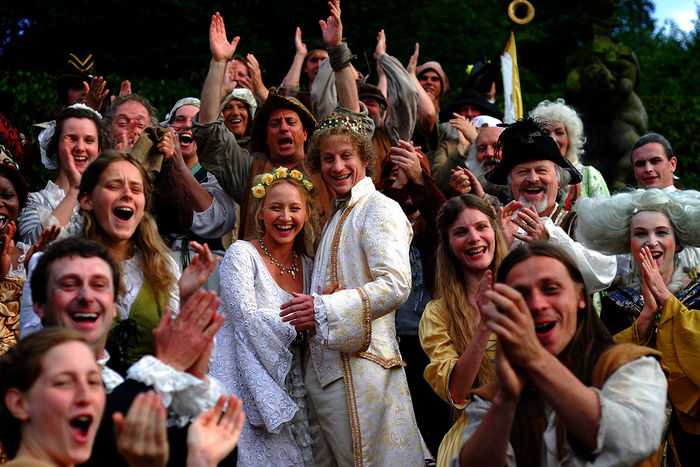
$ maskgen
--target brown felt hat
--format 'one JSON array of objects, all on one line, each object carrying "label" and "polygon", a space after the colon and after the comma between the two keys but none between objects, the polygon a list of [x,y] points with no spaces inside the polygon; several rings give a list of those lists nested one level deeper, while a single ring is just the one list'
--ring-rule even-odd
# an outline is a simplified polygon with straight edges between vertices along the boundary
[{"label": "brown felt hat", "polygon": [[369,83],[357,82],[358,96],[359,100],[368,99],[373,99],[375,100],[386,108],[387,106],[387,101],[385,97],[377,86]]},{"label": "brown felt hat", "polygon": [[420,78],[420,75],[426,71],[431,70],[438,74],[441,80],[442,84],[442,88],[440,98],[444,97],[449,93],[450,89],[449,82],[446,74],[439,63],[436,61],[428,61],[423,64],[416,67],[416,76]]},{"label": "brown felt hat", "polygon": [[279,95],[274,87],[271,87],[267,98],[262,106],[256,113],[253,122],[251,138],[251,152],[265,152],[267,149],[266,139],[267,131],[267,124],[270,114],[275,110],[282,108],[290,109],[298,114],[304,128],[307,132],[309,136],[313,133],[317,122],[311,113],[298,99]]}]

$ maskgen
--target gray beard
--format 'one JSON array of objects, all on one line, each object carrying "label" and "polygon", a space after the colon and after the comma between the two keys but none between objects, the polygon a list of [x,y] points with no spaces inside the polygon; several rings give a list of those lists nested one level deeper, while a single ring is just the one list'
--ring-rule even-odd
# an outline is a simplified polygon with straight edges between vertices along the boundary
[{"label": "gray beard", "polygon": [[485,179],[485,175],[487,172],[484,167],[483,163],[478,161],[476,148],[474,143],[469,146],[467,151],[466,166],[474,175],[478,179],[486,193],[498,197],[506,187],[502,185],[492,183]]},{"label": "gray beard", "polygon": [[537,213],[540,214],[546,210],[548,206],[548,199],[546,194],[545,194],[542,200],[538,203],[533,205],[533,204],[528,202],[524,200],[524,196],[522,194],[519,201],[523,203],[525,208],[534,207]]}]

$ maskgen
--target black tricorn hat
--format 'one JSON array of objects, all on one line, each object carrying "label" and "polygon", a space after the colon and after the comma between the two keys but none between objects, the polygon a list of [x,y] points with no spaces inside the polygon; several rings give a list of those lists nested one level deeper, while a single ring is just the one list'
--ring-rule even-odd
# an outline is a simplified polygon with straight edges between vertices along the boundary
[{"label": "black tricorn hat", "polygon": [[494,184],[506,185],[510,173],[514,166],[518,164],[538,160],[550,160],[570,173],[570,185],[581,183],[582,175],[560,152],[553,138],[543,133],[540,129],[542,123],[530,118],[518,121],[506,127],[499,137],[497,149],[501,154],[502,159],[493,169],[485,174],[486,180]]},{"label": "black tricorn hat", "polygon": [[441,106],[440,113],[440,120],[444,122],[453,118],[453,112],[458,113],[460,108],[465,105],[471,105],[478,108],[483,115],[487,115],[502,120],[503,118],[503,113],[496,105],[491,103],[477,90],[473,88],[467,88],[459,94],[456,98]]},{"label": "black tricorn hat", "polygon": [[94,56],[91,53],[81,57],[74,53],[70,53],[61,71],[56,78],[56,82],[59,90],[66,90],[75,83],[79,83],[83,81],[90,81],[96,73]]},{"label": "black tricorn hat", "polygon": [[473,65],[466,80],[465,87],[474,88],[482,93],[487,93],[491,88],[492,83],[497,82],[500,77],[500,61],[497,56],[491,60],[487,60],[483,51],[482,50],[480,59]]}]

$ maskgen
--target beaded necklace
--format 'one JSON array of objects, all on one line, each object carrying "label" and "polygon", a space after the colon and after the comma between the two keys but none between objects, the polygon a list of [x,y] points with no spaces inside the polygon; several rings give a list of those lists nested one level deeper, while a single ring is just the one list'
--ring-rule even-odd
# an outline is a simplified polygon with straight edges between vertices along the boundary
[{"label": "beaded necklace", "polygon": [[298,269],[297,260],[298,256],[295,250],[292,250],[292,263],[291,267],[287,267],[280,263],[273,257],[265,246],[263,242],[262,235],[258,238],[261,248],[266,256],[270,259],[272,263],[279,267],[281,271],[280,274],[283,275],[285,271],[291,274],[292,278],[295,279],[296,273],[300,270]]}]

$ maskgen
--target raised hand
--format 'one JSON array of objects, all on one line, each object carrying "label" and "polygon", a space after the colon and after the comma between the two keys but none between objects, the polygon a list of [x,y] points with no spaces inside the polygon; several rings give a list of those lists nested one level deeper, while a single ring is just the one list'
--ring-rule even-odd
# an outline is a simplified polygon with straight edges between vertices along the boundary
[{"label": "raised hand", "polygon": [[549,236],[534,206],[522,209],[517,213],[517,217],[512,221],[526,233],[521,234],[516,231],[513,232],[513,236],[525,242],[532,242],[538,240],[545,240],[549,238]]},{"label": "raised hand", "polygon": [[235,89],[238,83],[235,77],[234,68],[234,61],[230,60],[226,62],[224,73],[223,76],[221,94],[222,101],[227,96]]},{"label": "raised hand", "polygon": [[306,56],[308,52],[306,44],[302,40],[302,35],[300,27],[297,27],[296,29],[294,41],[295,45],[295,50],[297,55]]},{"label": "raised hand", "polygon": [[646,283],[650,291],[653,295],[659,307],[663,307],[665,304],[667,299],[672,296],[661,274],[658,266],[648,246],[644,246],[639,253],[639,261],[642,271],[642,277],[643,283]]},{"label": "raised hand", "polygon": [[[390,148],[389,157],[392,162],[398,165],[399,169],[399,172],[403,171],[407,179],[413,183],[419,185],[423,185],[423,174],[420,160],[423,156],[418,152],[411,142],[399,140],[399,146]],[[397,184],[401,177],[397,177]]]},{"label": "raised hand", "polygon": [[166,421],[167,413],[160,396],[153,391],[137,394],[130,407],[126,417],[120,412],[113,413],[114,426],[119,454],[126,460],[130,467],[151,467],[166,466],[169,456],[169,446],[166,429]]},{"label": "raised hand", "polygon": [[185,301],[208,280],[215,268],[220,258],[213,256],[207,244],[202,245],[195,241],[192,241],[188,244],[197,252],[188,266],[183,272],[179,281],[180,293],[181,301]]},{"label": "raised hand", "polygon": [[47,245],[54,241],[57,238],[61,231],[61,227],[56,225],[52,225],[54,226],[44,228],[41,233],[38,239],[30,248],[25,255],[24,264],[25,268],[28,268],[29,261],[32,255],[37,252],[44,251]]},{"label": "raised hand", "polygon": [[[206,366],[203,372],[198,364],[203,354],[208,356],[214,336],[225,320],[225,316],[217,312],[220,302],[215,292],[199,290],[192,295],[182,306],[179,314],[174,319],[168,306],[153,332],[156,344],[156,357],[176,370],[181,371],[187,371],[196,376],[203,379],[206,374]],[[188,345],[183,345],[184,341]]]},{"label": "raised hand", "polygon": [[472,190],[469,177],[466,172],[467,172],[466,167],[461,167],[459,166],[451,170],[451,173],[449,181],[449,185],[452,193],[456,195],[461,195],[470,193]]},{"label": "raised hand", "polygon": [[109,89],[105,89],[107,84],[102,76],[94,76],[89,86],[85,81],[84,83],[87,87],[85,104],[98,112],[102,106],[105,99],[109,93]]},{"label": "raised hand", "polygon": [[125,96],[131,94],[132,94],[132,89],[131,84],[129,80],[124,80],[126,81],[121,82],[119,96]]},{"label": "raised hand", "polygon": [[511,364],[520,368],[528,368],[540,356],[548,351],[541,345],[536,335],[534,320],[526,302],[521,293],[506,284],[495,283],[491,290],[484,291],[484,297],[492,302],[494,307],[481,307],[480,312],[488,327],[493,333],[497,334]]},{"label": "raised hand", "polygon": [[524,204],[519,201],[513,200],[504,207],[499,207],[498,213],[499,223],[507,245],[510,246],[513,240],[517,228],[513,221],[513,217],[519,209],[523,208]]},{"label": "raised hand", "polygon": [[453,118],[449,120],[449,124],[453,127],[457,129],[460,136],[464,138],[464,142],[460,137],[460,141],[464,143],[464,146],[468,146],[470,144],[476,139],[477,135],[477,130],[475,126],[465,117],[460,114],[453,112]]},{"label": "raised hand", "polygon": [[257,60],[253,54],[248,54],[246,58],[246,64],[251,76],[251,83],[255,92],[256,96],[260,96],[263,101],[267,99],[268,91],[263,82],[262,77],[260,66]]},{"label": "raised hand", "polygon": [[[230,395],[227,402],[226,396],[222,395],[217,402],[216,406],[202,413],[188,428],[187,441],[188,454],[186,463],[187,467],[215,467],[234,450],[241,432],[245,417],[242,407],[242,401],[238,400],[235,395]],[[226,403],[226,410],[223,409]]]},{"label": "raised hand", "polygon": [[224,21],[218,11],[212,17],[209,33],[210,50],[211,50],[213,60],[218,61],[230,60],[233,56],[240,38],[239,36],[236,36],[229,42],[226,35]]},{"label": "raised hand", "polygon": [[487,270],[480,281],[478,287],[476,297],[477,310],[480,316],[485,315],[488,311],[497,312],[497,311],[492,301],[487,298],[486,292],[492,290],[492,283],[493,279],[491,270]]},{"label": "raised hand", "polygon": [[420,43],[416,42],[414,52],[410,58],[407,66],[406,69],[408,73],[415,76],[416,72],[417,65],[419,53],[419,44]]},{"label": "raised hand", "polygon": [[13,238],[17,229],[14,221],[10,221],[6,227],[5,232],[2,236],[2,249],[0,255],[0,277],[4,278],[9,272],[12,262],[12,254],[14,250],[14,243]]},{"label": "raised hand", "polygon": [[319,20],[319,24],[321,28],[324,41],[327,45],[332,47],[340,45],[342,41],[342,28],[340,4],[340,0],[333,0],[328,2],[330,9],[330,16],[325,20]]},{"label": "raised hand", "polygon": [[[168,130],[161,139],[156,146],[159,152],[163,154],[164,160],[168,160],[176,155],[174,154],[180,151],[179,144],[177,137],[173,128],[168,128]],[[181,151],[180,153],[180,158],[182,158]]]},{"label": "raised hand", "polygon": [[383,29],[378,33],[377,38],[377,43],[374,54],[374,58],[375,60],[381,55],[385,53],[386,53],[386,38],[384,30]]},{"label": "raised hand", "polygon": [[504,351],[500,342],[498,342],[495,365],[499,383],[499,391],[500,395],[508,400],[514,400],[518,399],[527,382],[527,377],[524,372],[518,369],[514,368]]},{"label": "raised hand", "polygon": [[450,187],[453,193],[460,195],[465,194],[472,193],[477,196],[484,196],[485,192],[477,177],[465,167],[460,167],[462,166],[451,169],[451,174],[449,182]]}]

